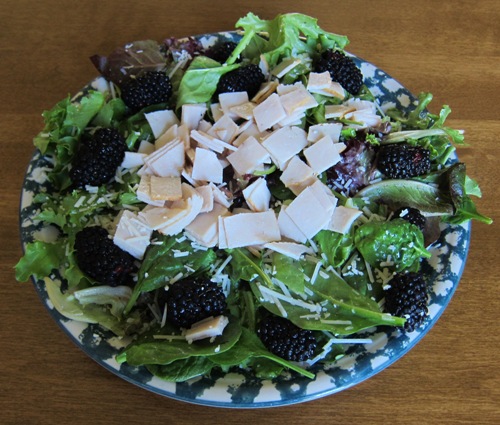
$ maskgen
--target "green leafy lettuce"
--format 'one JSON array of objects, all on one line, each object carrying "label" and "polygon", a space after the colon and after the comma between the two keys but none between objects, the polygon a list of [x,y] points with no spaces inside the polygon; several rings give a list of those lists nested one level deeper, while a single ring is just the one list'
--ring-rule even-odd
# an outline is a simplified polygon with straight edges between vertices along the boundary
[{"label": "green leafy lettuce", "polygon": [[226,65],[222,66],[219,62],[204,56],[197,56],[191,63],[182,78],[179,88],[177,102],[177,109],[186,104],[206,103],[211,99],[216,90],[218,82],[221,76],[239,67],[239,64]]},{"label": "green leafy lettuce", "polygon": [[[92,294],[80,291],[70,291],[62,292],[60,282],[45,277],[44,281],[47,293],[51,302],[59,313],[68,318],[74,320],[87,323],[97,323],[105,328],[110,330],[118,336],[124,336],[134,332],[141,326],[141,318],[138,313],[131,316],[125,320],[121,315],[121,310],[123,306],[123,298],[127,298],[125,297],[121,288],[116,288],[101,290],[100,297],[96,291]],[[78,292],[81,294],[81,302],[76,297]]]},{"label": "green leafy lettuce", "polygon": [[69,97],[59,102],[50,110],[43,113],[45,125],[43,130],[34,138],[34,146],[39,149],[42,154],[54,157],[56,166],[48,174],[49,180],[59,189],[65,189],[71,184],[67,174],[67,167],[76,152],[80,138],[87,126],[91,121],[99,112],[105,103],[105,95],[100,92],[91,90],[87,94],[83,96],[79,102],[72,102]]},{"label": "green leafy lettuce", "polygon": [[19,261],[15,267],[15,271],[16,279],[21,282],[27,281],[32,275],[37,279],[42,279],[52,273],[52,271],[58,269],[61,261],[65,254],[65,247],[58,243],[51,243],[40,241],[36,241],[26,245],[24,256]]},{"label": "green leafy lettuce", "polygon": [[[272,70],[283,58],[300,57],[309,58],[314,56],[318,51],[318,45],[322,50],[336,48],[343,49],[349,42],[347,37],[324,31],[317,24],[317,19],[299,13],[283,14],[278,15],[272,20],[263,20],[251,12],[244,17],[238,20],[235,26],[243,29],[245,33],[250,32],[256,34],[247,54],[251,53],[252,57],[260,57],[256,54],[258,49]],[[310,70],[310,65],[303,68],[302,73]]]}]

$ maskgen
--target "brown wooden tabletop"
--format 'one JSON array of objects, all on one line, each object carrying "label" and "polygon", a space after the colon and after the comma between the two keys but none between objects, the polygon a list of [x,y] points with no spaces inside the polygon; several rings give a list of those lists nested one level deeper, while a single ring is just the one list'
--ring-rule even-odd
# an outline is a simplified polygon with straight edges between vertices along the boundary
[{"label": "brown wooden tabletop", "polygon": [[[1,278],[0,313],[0,424],[97,424],[103,423],[230,424],[263,423],[416,424],[500,424],[499,288],[500,264],[499,202],[497,185],[500,181],[499,103],[500,87],[500,4],[498,0],[466,1],[334,1],[320,0],[298,1],[172,1],[149,0],[137,1],[1,0],[0,7],[0,126],[2,137],[0,170],[2,217],[0,251]],[[24,173],[33,152],[32,138],[42,127],[41,113],[97,75],[88,58],[94,53],[106,54],[129,41],[173,37],[232,29],[237,19],[251,10],[262,18],[273,18],[277,13],[295,11],[318,17],[322,28],[350,36],[349,50],[386,71],[413,92],[428,91],[434,93],[433,113],[443,104],[449,104],[453,111],[448,124],[465,130],[468,146],[458,148],[459,157],[468,165],[468,174],[479,181],[484,197],[476,202],[480,210],[497,221],[490,226],[474,222],[467,264],[456,294],[435,327],[407,355],[371,379],[340,393],[298,405],[258,410],[225,410],[187,404],[148,392],[123,380],[102,368],[77,348],[53,321],[30,283],[20,284],[14,280],[13,267],[21,254],[18,227],[18,202]]]}]

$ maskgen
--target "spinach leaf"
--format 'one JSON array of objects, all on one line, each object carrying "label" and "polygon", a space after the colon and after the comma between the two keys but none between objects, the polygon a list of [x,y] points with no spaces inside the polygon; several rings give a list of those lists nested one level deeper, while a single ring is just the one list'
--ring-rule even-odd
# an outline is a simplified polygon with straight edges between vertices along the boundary
[{"label": "spinach leaf", "polygon": [[276,252],[272,254],[272,264],[275,270],[274,278],[278,280],[288,287],[292,291],[296,293],[304,293],[304,282],[305,284],[304,274],[300,266],[300,262],[282,254]]},{"label": "spinach leaf", "polygon": [[[339,276],[331,272],[329,277],[319,274],[313,284],[310,283],[306,284],[307,288],[317,296],[310,298],[320,304],[328,316],[323,322],[323,326],[320,330],[328,330],[334,333],[348,335],[370,327],[380,325],[401,326],[405,323],[405,319],[382,313],[377,302],[370,297],[363,295],[354,289]],[[328,323],[330,318],[332,323]],[[340,321],[337,323],[333,323],[335,321]]]},{"label": "spinach leaf", "polygon": [[151,341],[140,342],[130,345],[121,353],[117,357],[117,361],[120,363],[126,362],[131,365],[136,366],[152,364],[161,365],[167,365],[175,361],[200,356],[212,356],[216,354],[225,352],[235,345],[239,339],[242,332],[242,328],[237,320],[230,316],[229,323],[225,328],[222,335],[215,338],[211,343],[209,339],[200,340],[189,343],[184,339],[158,339]]},{"label": "spinach leaf", "polygon": [[272,360],[264,357],[257,357],[249,360],[248,365],[254,372],[256,377],[260,379],[270,380],[278,377],[282,373],[285,368],[283,365]]},{"label": "spinach leaf", "polygon": [[347,261],[354,249],[354,243],[353,236],[349,233],[343,234],[326,230],[321,230],[315,237],[316,242],[319,244],[321,252],[325,254],[330,265],[336,268],[339,267]]},{"label": "spinach leaf", "polygon": [[[280,289],[250,255],[239,249],[232,250],[233,259],[237,259],[236,269],[244,271],[240,278],[248,280],[255,297],[264,308],[276,315],[286,317],[299,327],[314,330],[327,330],[337,334],[347,335],[374,326],[383,324],[395,326],[400,326],[404,324],[404,320],[381,312],[377,303],[370,298],[359,293],[333,272],[328,275],[317,274],[313,284],[304,282],[309,294],[305,299],[299,296],[292,289],[289,296],[283,294]],[[316,264],[301,260],[300,265],[295,264],[294,271],[302,276],[313,276]],[[266,288],[273,291],[270,295]],[[278,299],[279,305],[273,297]]]},{"label": "spinach leaf", "polygon": [[381,263],[393,261],[394,265],[392,266],[395,271],[400,271],[417,267],[421,257],[429,258],[432,255],[425,249],[423,235],[418,227],[402,219],[378,222],[374,221],[368,222],[362,225],[355,230],[354,241],[356,247],[367,262],[372,266],[382,269]]},{"label": "spinach leaf", "polygon": [[232,349],[216,355],[208,357],[210,361],[220,366],[226,367],[233,366],[238,366],[246,363],[253,358],[264,358],[272,361],[312,379],[314,378],[314,374],[296,365],[295,363],[289,362],[269,352],[255,333],[252,332],[245,328],[242,328],[241,337]]},{"label": "spinach leaf", "polygon": [[[282,309],[264,293],[262,286],[254,281],[250,285],[255,295],[260,301],[262,306],[275,315],[285,317],[301,328],[312,330],[325,330],[340,335],[349,335],[367,328],[379,325],[402,326],[406,320],[382,313],[377,303],[369,298],[361,295],[345,282],[340,279],[341,283],[327,278],[321,285],[323,278],[318,276],[314,285],[306,283],[306,288],[313,294],[308,297],[307,301],[295,297],[288,301],[284,299],[280,300]],[[282,308],[286,312],[286,317],[283,313]]]},{"label": "spinach leaf", "polygon": [[[157,244],[151,245],[147,249],[138,273],[138,280],[135,286],[131,297],[125,309],[124,314],[128,314],[134,305],[140,294],[144,292],[149,292],[167,285],[169,281],[180,273],[185,277],[204,271],[216,260],[216,253],[211,249],[195,251],[188,239],[180,242],[173,236],[158,235],[157,240]],[[176,252],[188,252],[190,255],[180,256],[175,256]]]},{"label": "spinach leaf", "polygon": [[189,379],[209,373],[214,366],[214,363],[210,361],[208,357],[197,356],[195,357],[191,357],[184,359],[175,361],[167,365],[159,365],[149,364],[145,366],[153,375],[170,382],[183,382]]},{"label": "spinach leaf", "polygon": [[231,277],[236,281],[240,280],[251,281],[258,275],[267,285],[273,286],[273,284],[268,276],[261,267],[260,263],[260,259],[252,256],[246,249],[237,248],[226,251],[232,255],[232,260],[230,264],[231,268]]}]

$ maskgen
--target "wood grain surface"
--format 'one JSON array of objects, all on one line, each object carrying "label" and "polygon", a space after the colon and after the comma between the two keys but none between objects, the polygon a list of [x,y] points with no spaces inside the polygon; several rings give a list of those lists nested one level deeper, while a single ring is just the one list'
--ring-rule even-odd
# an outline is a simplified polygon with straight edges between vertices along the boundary
[{"label": "wood grain surface", "polygon": [[[137,1],[0,0],[0,156],[1,208],[3,219],[0,228],[0,424],[102,424],[127,423],[184,424],[333,424],[500,424],[499,288],[500,264],[499,199],[498,195],[500,146],[499,96],[500,92],[500,1],[464,1],[330,1],[324,0],[252,1]],[[497,220],[492,226],[474,223],[467,265],[455,296],[438,323],[420,343],[396,363],[374,377],[341,393],[295,406],[257,410],[223,410],[182,403],[145,391],[111,374],[91,360],[64,335],[45,310],[31,284],[19,284],[14,279],[13,267],[21,254],[18,227],[18,202],[24,173],[33,151],[32,138],[42,127],[41,113],[97,75],[88,58],[94,53],[107,54],[116,47],[137,39],[157,39],[232,29],[237,19],[251,10],[262,18],[273,18],[277,13],[296,11],[318,17],[322,28],[349,36],[351,43],[347,49],[382,68],[413,92],[428,91],[434,93],[433,113],[443,104],[451,105],[453,112],[448,123],[465,131],[468,145],[458,149],[460,158],[468,164],[468,173],[480,182],[484,197],[476,203],[482,212]]]}]

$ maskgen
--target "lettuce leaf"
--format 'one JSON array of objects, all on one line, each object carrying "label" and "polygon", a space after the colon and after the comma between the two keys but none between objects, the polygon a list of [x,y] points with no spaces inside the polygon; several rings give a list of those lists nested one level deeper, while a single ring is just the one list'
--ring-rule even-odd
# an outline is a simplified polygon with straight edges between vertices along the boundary
[{"label": "lettuce leaf", "polygon": [[43,210],[35,217],[38,220],[57,225],[64,233],[73,234],[87,225],[97,215],[103,211],[114,207],[117,211],[125,206],[139,202],[131,187],[139,177],[128,174],[130,180],[123,184],[117,184],[115,188],[111,193],[106,186],[99,187],[96,193],[90,193],[84,190],[78,189],[65,194],[55,193],[51,195],[44,193],[40,193],[34,198],[34,202],[43,204]]},{"label": "lettuce leaf", "polygon": [[94,117],[98,114],[101,109],[105,104],[105,95],[100,92],[91,90],[77,102],[72,102],[69,97],[59,102],[50,110],[43,113],[45,125],[43,130],[34,138],[33,142],[36,148],[38,148],[42,154],[53,156],[55,164],[54,168],[48,172],[48,179],[54,184],[55,188],[60,190],[65,189],[70,186],[71,182],[68,175],[68,166],[77,151],[79,139],[81,135]]},{"label": "lettuce leaf", "polygon": [[[275,67],[283,58],[296,57],[302,55],[314,56],[320,46],[322,50],[337,48],[343,49],[349,42],[347,37],[324,31],[317,25],[317,19],[303,14],[295,13],[277,15],[273,20],[263,20],[251,12],[237,21],[236,26],[247,32],[255,33],[259,41],[251,43],[249,48],[253,51],[257,45],[271,69]],[[310,69],[305,68],[303,74]]]},{"label": "lettuce leaf", "polygon": [[221,76],[239,67],[239,64],[235,64],[222,66],[219,62],[204,56],[198,56],[193,60],[182,78],[179,88],[177,100],[177,109],[186,104],[206,103],[211,99],[216,90],[218,82]]},{"label": "lettuce leaf", "polygon": [[447,185],[453,205],[455,210],[453,215],[446,217],[445,221],[452,224],[461,224],[470,220],[475,219],[486,224],[491,224],[494,220],[478,212],[474,202],[469,195],[481,197],[481,192],[477,183],[466,175],[466,166],[462,163],[456,163],[449,168],[445,174],[447,181]]},{"label": "lettuce leaf", "polygon": [[25,282],[33,275],[36,279],[42,279],[52,273],[52,271],[58,269],[62,258],[65,256],[65,245],[58,243],[51,243],[39,241],[35,241],[26,245],[24,256],[19,261],[15,267],[15,271],[16,281]]},{"label": "lettuce leaf", "polygon": [[108,329],[120,337],[129,334],[129,330],[139,326],[141,321],[139,315],[128,317],[126,320],[115,315],[111,314],[109,306],[105,302],[98,304],[94,303],[82,304],[75,297],[73,292],[69,291],[63,293],[58,282],[48,278],[44,278],[45,286],[50,300],[57,311],[65,317],[77,321],[87,323],[97,323],[106,329]]}]

